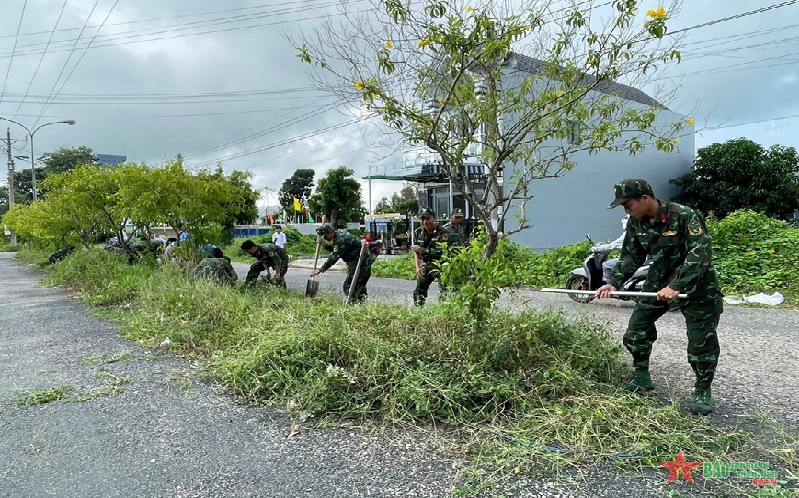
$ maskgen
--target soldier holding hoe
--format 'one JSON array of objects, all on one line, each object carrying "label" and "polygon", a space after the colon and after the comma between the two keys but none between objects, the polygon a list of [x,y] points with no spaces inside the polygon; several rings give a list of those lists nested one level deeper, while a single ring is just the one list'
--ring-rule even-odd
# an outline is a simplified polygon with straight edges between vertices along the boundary
[{"label": "soldier holding hoe", "polygon": [[[367,297],[367,283],[371,276],[371,267],[376,257],[370,250],[361,251],[363,246],[370,243],[365,240],[360,240],[346,230],[335,230],[331,224],[324,224],[316,230],[319,237],[318,244],[325,244],[326,250],[332,242],[332,252],[326,261],[319,270],[313,270],[310,276],[315,276],[328,270],[341,258],[348,266],[347,276],[343,285],[344,295],[349,295],[351,285],[355,286],[352,295],[352,302],[364,301]],[[363,258],[357,279],[355,273],[362,252]]]},{"label": "soldier holding hoe", "polygon": [[630,216],[627,226],[619,263],[614,267],[610,282],[596,290],[596,298],[607,298],[649,258],[652,263],[642,290],[657,293],[657,298],[638,298],[622,342],[633,357],[634,375],[622,388],[628,391],[648,391],[655,388],[649,373],[649,360],[653,344],[657,338],[655,322],[675,304],[680,293],[688,294],[680,308],[686,320],[688,344],[687,349],[688,361],[696,377],[690,412],[706,415],[714,410],[711,388],[720,350],[716,329],[723,309],[722,295],[712,260],[711,242],[703,219],[695,210],[681,205],[657,199],[648,183],[639,179],[626,179],[614,185],[615,198],[608,208],[621,205]]}]

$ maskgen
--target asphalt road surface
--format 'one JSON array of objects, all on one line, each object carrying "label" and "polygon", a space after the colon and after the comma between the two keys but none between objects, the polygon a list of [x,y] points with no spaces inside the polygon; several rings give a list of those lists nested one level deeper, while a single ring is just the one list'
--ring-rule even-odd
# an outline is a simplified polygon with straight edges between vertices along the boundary
[{"label": "asphalt road surface", "polygon": [[[280,410],[245,406],[221,394],[219,386],[196,375],[197,367],[162,350],[146,350],[120,337],[114,324],[87,314],[85,308],[60,289],[44,288],[36,283],[42,273],[17,264],[9,253],[0,253],[0,497],[367,497],[446,497],[460,481],[461,459],[440,450],[424,433],[393,432],[377,436],[352,428],[322,431],[303,423],[298,432],[290,416]],[[709,420],[728,425],[760,408],[789,424],[799,424],[796,394],[799,390],[799,315],[796,311],[727,307],[720,328],[722,354],[714,389],[718,407]],[[682,497],[707,496],[706,491],[682,481],[666,486],[664,468],[626,474],[605,463],[575,471],[559,482],[524,478],[506,496],[531,497],[664,497],[677,490]],[[653,356],[653,378],[659,389],[687,397],[692,385],[691,372],[685,360],[685,332],[681,314],[672,312],[659,321],[659,337]],[[611,300],[580,305],[565,296],[524,291],[502,296],[503,307],[549,307],[607,322],[620,336],[631,311],[630,304]],[[370,298],[410,304],[414,281],[372,278],[369,285]],[[75,387],[67,397],[83,399],[20,407],[16,402],[31,392],[67,385]],[[310,269],[297,261],[287,275],[288,287],[303,292]],[[342,294],[343,272],[332,270],[320,276],[320,291]],[[247,265],[237,264],[237,271],[246,275]]]}]

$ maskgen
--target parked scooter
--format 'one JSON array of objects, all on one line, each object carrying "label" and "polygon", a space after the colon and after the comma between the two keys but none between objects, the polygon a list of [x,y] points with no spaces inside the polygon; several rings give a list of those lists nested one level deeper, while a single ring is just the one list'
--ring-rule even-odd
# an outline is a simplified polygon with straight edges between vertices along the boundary
[{"label": "parked scooter", "polygon": [[[602,263],[607,260],[610,251],[603,251],[601,252],[591,252],[584,261],[582,267],[572,270],[569,277],[566,282],[566,289],[585,290],[595,290],[607,283],[603,279]],[[651,262],[647,261],[617,290],[639,292],[643,290],[643,284],[646,278]],[[573,300],[580,303],[588,303],[594,299],[594,295],[569,294],[569,297]],[[636,297],[620,296],[614,298],[622,300],[631,300]],[[593,246],[590,235],[586,236]]]}]

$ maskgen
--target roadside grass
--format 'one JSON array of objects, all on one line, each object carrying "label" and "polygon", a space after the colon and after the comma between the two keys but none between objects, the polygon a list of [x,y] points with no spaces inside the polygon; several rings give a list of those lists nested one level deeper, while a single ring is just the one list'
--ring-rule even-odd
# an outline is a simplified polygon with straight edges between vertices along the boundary
[{"label": "roadside grass", "polygon": [[[514,313],[495,309],[479,325],[462,310],[446,303],[411,309],[383,302],[343,307],[338,298],[322,295],[310,300],[297,292],[274,288],[218,287],[203,281],[190,281],[180,266],[129,265],[100,251],[79,251],[49,269],[48,283],[74,288],[87,303],[104,307],[103,313],[120,321],[128,337],[147,347],[157,347],[169,336],[172,351],[203,362],[205,371],[226,383],[230,392],[246,402],[286,408],[298,422],[313,420],[322,425],[352,419],[382,423],[446,427],[446,443],[452,452],[470,457],[458,492],[466,496],[510,481],[516,476],[552,475],[566,467],[607,460],[626,468],[640,468],[671,460],[680,448],[691,461],[732,460],[755,447],[750,432],[713,425],[704,418],[689,415],[679,402],[626,394],[616,389],[628,371],[621,347],[603,325],[557,312],[533,310]],[[111,379],[104,394],[111,395],[124,387],[125,378]],[[85,364],[108,363],[116,357],[86,357]],[[22,260],[37,254],[22,251]]]},{"label": "roadside grass", "polygon": [[408,280],[412,280],[416,278],[414,258],[412,253],[407,253],[395,257],[385,258],[379,258],[372,266],[372,277],[398,278]]},{"label": "roadside grass", "polygon": [[47,403],[60,400],[64,398],[69,394],[74,391],[74,386],[68,385],[60,385],[52,388],[41,390],[32,391],[17,399],[16,404],[21,407],[25,407]]}]

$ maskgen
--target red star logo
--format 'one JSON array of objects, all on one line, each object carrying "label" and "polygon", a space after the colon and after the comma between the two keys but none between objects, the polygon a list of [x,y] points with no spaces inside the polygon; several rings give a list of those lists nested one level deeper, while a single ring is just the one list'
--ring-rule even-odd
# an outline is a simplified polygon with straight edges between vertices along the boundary
[{"label": "red star logo", "polygon": [[683,455],[682,450],[679,450],[674,462],[658,462],[663,466],[667,467],[670,471],[668,478],[667,484],[679,478],[681,470],[684,478],[688,481],[693,484],[694,482],[691,475],[691,469],[698,466],[702,465],[702,462],[686,462]]}]

